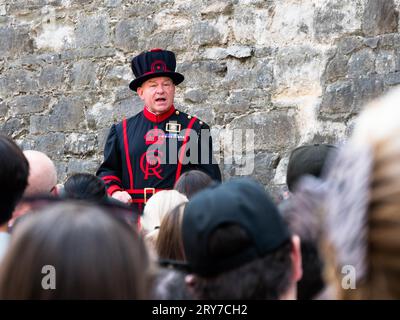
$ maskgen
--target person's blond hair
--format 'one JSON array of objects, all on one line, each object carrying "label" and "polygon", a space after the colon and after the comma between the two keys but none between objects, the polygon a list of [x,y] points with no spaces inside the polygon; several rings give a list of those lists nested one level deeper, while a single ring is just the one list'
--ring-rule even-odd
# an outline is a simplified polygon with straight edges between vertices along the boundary
[{"label": "person's blond hair", "polygon": [[166,214],[179,205],[188,202],[187,197],[175,190],[164,190],[155,194],[150,198],[145,207],[143,212],[143,216],[141,220],[142,233],[145,235],[145,239],[147,244],[154,248],[158,235],[160,226],[163,218]]},{"label": "person's blond hair", "polygon": [[[337,254],[342,249],[336,247],[329,242],[325,243],[324,250],[326,254],[326,275],[328,279],[336,288],[337,298],[342,299],[400,299],[400,293],[400,109],[398,105],[400,100],[400,91],[399,89],[371,103],[358,119],[353,135],[349,142],[354,146],[367,146],[371,152],[372,163],[369,180],[368,201],[365,214],[365,228],[366,234],[365,245],[366,253],[365,257],[366,271],[362,278],[357,282],[356,289],[346,289],[341,286],[342,277]],[[346,217],[347,220],[353,217]]]}]

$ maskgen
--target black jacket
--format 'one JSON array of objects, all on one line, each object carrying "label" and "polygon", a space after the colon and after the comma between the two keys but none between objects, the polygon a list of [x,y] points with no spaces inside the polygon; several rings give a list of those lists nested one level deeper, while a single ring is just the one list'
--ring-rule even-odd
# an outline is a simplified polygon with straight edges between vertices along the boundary
[{"label": "black jacket", "polygon": [[[165,189],[172,189],[179,176],[186,171],[197,169],[206,173],[214,180],[221,181],[221,174],[218,164],[212,164],[212,144],[209,126],[196,118],[179,111],[172,107],[167,113],[157,116],[151,113],[145,107],[142,112],[111,127],[104,150],[104,160],[96,174],[106,183],[107,191],[109,195],[118,190],[124,190],[130,193],[135,202],[143,204],[144,194],[152,193]],[[202,157],[202,148],[208,152]],[[155,190],[143,190],[146,188],[154,188]],[[185,159],[185,154],[191,156]]]}]

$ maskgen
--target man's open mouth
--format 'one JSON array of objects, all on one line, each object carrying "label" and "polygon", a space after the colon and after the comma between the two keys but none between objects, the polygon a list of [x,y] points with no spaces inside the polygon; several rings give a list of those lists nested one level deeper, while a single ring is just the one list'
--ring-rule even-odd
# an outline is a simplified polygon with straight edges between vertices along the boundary
[{"label": "man's open mouth", "polygon": [[158,98],[157,97],[156,102],[165,102],[166,100],[166,98]]}]

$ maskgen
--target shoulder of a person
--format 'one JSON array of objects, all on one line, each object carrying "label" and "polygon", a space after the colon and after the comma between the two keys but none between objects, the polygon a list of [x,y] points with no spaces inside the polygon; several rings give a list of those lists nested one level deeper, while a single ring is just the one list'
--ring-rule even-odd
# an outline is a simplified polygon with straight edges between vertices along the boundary
[{"label": "shoulder of a person", "polygon": [[141,112],[140,112],[135,115],[131,117],[123,119],[119,122],[112,125],[112,129],[113,127],[118,131],[123,129],[123,124],[125,120],[126,122],[126,123],[130,125],[140,120],[140,116]]},{"label": "shoulder of a person", "polygon": [[200,119],[195,115],[190,114],[177,110],[177,112],[178,118],[181,123],[186,126],[193,120],[191,119],[195,119],[193,124],[192,127],[195,130],[205,129],[209,129],[210,128],[209,125]]}]

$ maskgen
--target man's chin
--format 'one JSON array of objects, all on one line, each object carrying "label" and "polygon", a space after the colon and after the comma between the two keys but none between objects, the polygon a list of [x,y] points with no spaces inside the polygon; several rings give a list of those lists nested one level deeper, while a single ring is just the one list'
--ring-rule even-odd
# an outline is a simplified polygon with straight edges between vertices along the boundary
[{"label": "man's chin", "polygon": [[153,109],[154,111],[152,112],[160,114],[164,113],[170,109],[170,108],[171,107],[166,104],[156,104]]}]

